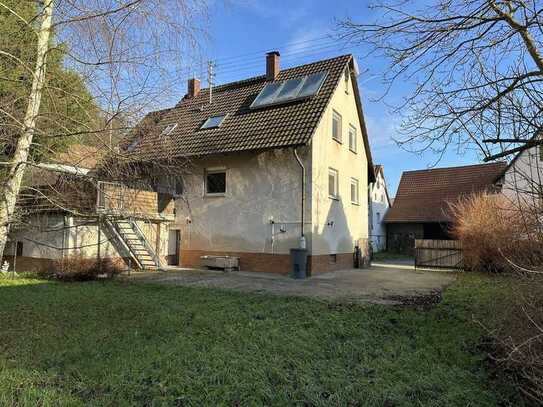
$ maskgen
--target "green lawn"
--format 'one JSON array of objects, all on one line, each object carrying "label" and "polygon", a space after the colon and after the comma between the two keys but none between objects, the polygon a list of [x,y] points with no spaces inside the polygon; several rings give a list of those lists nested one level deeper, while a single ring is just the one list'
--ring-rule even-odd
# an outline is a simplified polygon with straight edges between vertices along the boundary
[{"label": "green lawn", "polygon": [[371,306],[329,304],[300,298],[287,298],[204,289],[109,282],[63,284],[31,280],[0,281],[0,405],[95,405],[99,406],[140,405],[267,405],[472,406],[520,405],[507,379],[487,370],[484,354],[478,348],[482,332],[471,320],[474,310],[482,319],[491,315],[490,298],[505,287],[499,279],[465,275],[446,292],[442,304],[429,310]]}]

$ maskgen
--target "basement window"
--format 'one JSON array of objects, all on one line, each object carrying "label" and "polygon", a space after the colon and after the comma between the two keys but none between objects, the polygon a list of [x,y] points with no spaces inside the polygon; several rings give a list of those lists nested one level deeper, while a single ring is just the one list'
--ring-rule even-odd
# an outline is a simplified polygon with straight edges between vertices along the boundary
[{"label": "basement window", "polygon": [[216,115],[218,116],[213,116],[208,118],[203,124],[200,129],[206,129],[217,128],[221,126],[223,122],[226,117],[226,115]]},{"label": "basement window", "polygon": [[226,192],[226,170],[207,170],[205,178],[205,189],[206,195],[224,195]]}]

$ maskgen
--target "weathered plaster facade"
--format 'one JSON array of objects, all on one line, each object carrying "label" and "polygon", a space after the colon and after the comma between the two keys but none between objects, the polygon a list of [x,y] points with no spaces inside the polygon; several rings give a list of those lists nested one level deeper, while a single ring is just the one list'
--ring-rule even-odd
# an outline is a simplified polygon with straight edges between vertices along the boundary
[{"label": "weathered plaster facade", "polygon": [[[299,247],[301,224],[301,169],[295,158],[292,148],[263,151],[216,155],[193,161],[193,173],[185,179],[183,198],[176,201],[176,221],[173,227],[181,230],[181,265],[198,266],[199,256],[205,254],[228,254],[240,256],[242,268],[253,271],[289,272],[289,249]],[[308,146],[297,149],[306,170],[305,236],[308,252],[311,257],[310,268],[321,271],[352,266],[352,255],[356,243],[365,249],[368,238],[368,162],[364,146],[361,123],[352,82],[342,78]],[[206,171],[226,170],[226,193],[218,196],[206,196],[204,183]],[[332,116],[334,110],[342,115],[342,143],[332,140]],[[330,198],[328,191],[329,184],[328,173],[330,167],[338,172],[339,195],[337,199]],[[349,125],[356,129],[356,153],[349,149]],[[354,177],[358,182],[358,201],[351,203],[351,181]],[[264,261],[256,260],[259,253]]]}]

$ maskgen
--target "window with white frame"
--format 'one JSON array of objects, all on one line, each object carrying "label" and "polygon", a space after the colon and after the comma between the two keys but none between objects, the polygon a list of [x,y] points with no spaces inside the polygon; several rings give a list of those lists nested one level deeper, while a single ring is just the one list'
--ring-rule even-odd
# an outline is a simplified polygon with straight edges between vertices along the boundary
[{"label": "window with white frame", "polygon": [[329,177],[328,175],[329,183],[329,197],[334,199],[338,199],[339,197],[339,190],[338,171],[332,168],[329,168]]},{"label": "window with white frame", "polygon": [[356,153],[357,151],[357,132],[356,128],[352,125],[349,125],[349,148],[352,152]]},{"label": "window with white frame", "polygon": [[342,141],[342,118],[340,114],[336,111],[334,109],[333,113],[332,122],[332,138],[336,141],[341,143]]},{"label": "window with white frame", "polygon": [[211,169],[206,171],[205,178],[205,191],[206,195],[224,195],[226,192],[226,169]]},{"label": "window with white frame", "polygon": [[351,203],[359,205],[359,183],[358,179],[355,178],[351,178]]}]

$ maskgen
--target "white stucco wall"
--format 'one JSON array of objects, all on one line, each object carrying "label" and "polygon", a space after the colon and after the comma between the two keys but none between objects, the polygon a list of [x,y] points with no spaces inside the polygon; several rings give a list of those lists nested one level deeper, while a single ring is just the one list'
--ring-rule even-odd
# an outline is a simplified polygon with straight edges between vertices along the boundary
[{"label": "white stucco wall", "polygon": [[[24,220],[30,226],[13,230],[10,234],[11,243],[7,247],[6,255],[12,255],[14,250],[13,240],[23,242],[23,251],[22,256],[26,257],[48,259],[60,259],[63,255],[67,256],[80,254],[86,257],[98,257],[98,242],[99,236],[97,223],[91,219],[76,218],[58,213],[44,213],[39,215],[32,215]],[[102,257],[128,257],[128,253],[120,247],[119,248],[111,242],[113,238],[104,227],[100,234],[100,252]],[[138,223],[153,248],[156,248],[158,226],[155,222],[152,226],[147,222],[139,221]],[[168,247],[168,232],[166,223],[162,223],[161,227],[159,247],[161,255],[166,256]]]},{"label": "white stucco wall", "polygon": [[46,213],[38,215],[34,215],[24,219],[27,226],[11,229],[9,237],[10,241],[6,247],[4,254],[10,256],[14,255],[15,251],[15,241],[22,242],[23,247],[22,252],[22,256],[26,257],[50,259],[60,259],[62,256],[62,250],[60,250],[66,242],[64,225],[65,219],[63,214],[59,213]]},{"label": "white stucco wall", "polygon": [[522,152],[507,170],[504,177],[502,190],[505,196],[509,197],[513,202],[532,207],[539,207],[541,204],[543,181],[543,162],[540,157],[539,147],[533,147]]},{"label": "white stucco wall", "polygon": [[[342,77],[312,140],[312,226],[312,247],[314,256],[335,253],[353,253],[355,239],[368,239],[368,166],[362,134],[362,125],[359,120],[352,81],[350,79],[348,89]],[[337,169],[339,177],[339,200],[329,198],[328,179],[329,168]],[[334,110],[342,116],[342,144],[332,139],[332,118]],[[351,203],[351,177],[359,180],[359,205]],[[356,129],[357,137],[357,152],[353,153],[349,148],[349,125],[353,125]]]},{"label": "white stucco wall", "polygon": [[[294,157],[292,148],[255,153],[241,153],[212,156],[193,162],[192,174],[186,177],[184,183],[185,187],[183,198],[176,199],[176,219],[174,227],[181,230],[182,250],[195,250],[241,252],[287,254],[292,247],[298,247],[300,232],[301,208],[301,181],[300,168]],[[226,179],[227,189],[225,196],[206,196],[204,192],[204,179],[206,169],[226,169]],[[308,169],[307,148],[300,148],[299,152]],[[307,223],[310,227],[310,200],[306,211]],[[271,218],[275,223],[273,227],[275,231],[272,241],[272,231]],[[311,248],[311,237],[308,233],[308,248]],[[307,185],[307,197],[310,193],[310,185]]]},{"label": "white stucco wall", "polygon": [[377,174],[377,178],[376,182],[371,184],[369,195],[370,204],[371,206],[369,214],[370,220],[370,237],[374,251],[380,251],[386,249],[386,226],[383,220],[390,206],[387,197],[386,182],[381,171]]}]

